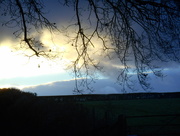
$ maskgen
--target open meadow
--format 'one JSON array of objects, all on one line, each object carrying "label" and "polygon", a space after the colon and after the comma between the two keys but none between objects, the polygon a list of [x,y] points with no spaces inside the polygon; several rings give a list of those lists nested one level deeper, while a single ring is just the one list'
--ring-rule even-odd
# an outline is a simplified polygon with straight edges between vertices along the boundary
[{"label": "open meadow", "polygon": [[74,135],[85,136],[128,136],[176,136],[180,136],[180,100],[179,93],[163,94],[129,94],[107,95],[84,95],[62,96],[49,96],[39,97],[31,93],[26,93],[16,89],[0,89],[0,135],[7,136],[14,135],[25,136],[23,135],[30,136],[34,135],[45,136],[53,135],[60,136],[70,136]]},{"label": "open meadow", "polygon": [[103,120],[105,125],[106,124],[112,124],[116,122],[118,118],[119,115],[122,115],[126,117],[127,125],[127,130],[129,135],[132,134],[140,136],[146,136],[151,135],[155,136],[155,135],[159,136],[163,135],[164,136],[179,136],[180,134],[180,98],[164,98],[162,99],[137,99],[133,100],[101,101],[91,101],[83,102],[83,105],[88,108],[95,120],[96,120],[97,124]]}]

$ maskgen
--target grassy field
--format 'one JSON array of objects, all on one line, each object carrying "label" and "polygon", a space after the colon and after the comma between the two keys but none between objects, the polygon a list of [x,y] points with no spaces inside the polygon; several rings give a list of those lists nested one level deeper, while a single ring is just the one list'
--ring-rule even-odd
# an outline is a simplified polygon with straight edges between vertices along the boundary
[{"label": "grassy field", "polygon": [[91,116],[94,116],[94,118],[97,122],[101,120],[101,121],[104,120],[105,124],[107,123],[112,124],[117,121],[117,119],[119,115],[123,115],[125,116],[127,121],[128,133],[132,135],[133,134],[135,134],[139,136],[151,135],[156,136],[154,135],[161,136],[179,136],[180,134],[180,98],[171,98],[167,99],[143,99],[129,100],[107,101],[90,101],[82,102],[83,105],[88,108]]},{"label": "grassy field", "polygon": [[180,136],[180,93],[162,94],[134,94],[112,95],[88,95],[66,96],[55,96],[37,97],[35,94],[23,92],[16,89],[0,89],[0,135],[6,135],[10,136],[13,135],[24,136],[41,135],[45,136],[54,135],[70,136],[74,135],[99,136],[115,136],[115,134],[126,136],[126,131],[129,135],[140,136]]}]

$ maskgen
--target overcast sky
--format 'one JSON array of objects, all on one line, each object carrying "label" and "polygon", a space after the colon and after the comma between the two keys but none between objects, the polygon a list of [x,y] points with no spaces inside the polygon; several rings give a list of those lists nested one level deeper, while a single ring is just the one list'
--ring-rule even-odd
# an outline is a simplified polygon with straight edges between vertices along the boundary
[{"label": "overcast sky", "polygon": [[[14,87],[19,88],[25,91],[34,92],[38,95],[66,95],[77,94],[72,91],[75,87],[75,83],[70,70],[66,70],[65,64],[69,63],[69,60],[74,58],[75,54],[73,50],[67,42],[66,37],[62,34],[55,34],[52,36],[48,31],[44,30],[43,33],[37,36],[45,44],[51,46],[59,51],[59,57],[54,60],[48,60],[41,57],[35,57],[29,58],[24,56],[24,50],[16,50],[15,47],[19,48],[19,39],[14,39],[16,38],[12,34],[14,30],[1,25],[0,26],[0,77],[0,87]],[[96,82],[91,84],[94,90],[93,94],[101,94],[122,93],[122,87],[116,83],[116,80],[120,66],[118,63],[118,59],[113,59],[110,61],[98,54],[94,54],[93,58],[97,58],[101,60],[101,64],[104,68],[105,73],[99,73],[100,77]],[[150,91],[155,92],[178,92],[180,87],[180,65],[173,62],[165,63],[158,62],[162,66],[165,77],[163,79],[154,77],[152,73],[150,73],[150,82],[153,89]],[[70,23],[74,12],[72,8],[64,7],[59,8],[60,4],[55,0],[51,1],[46,1],[45,4],[48,12],[47,17],[57,23],[57,26],[61,26]],[[135,87],[136,87],[138,91],[143,92],[141,88],[135,83]],[[0,22],[1,24],[6,18],[1,17]],[[134,91],[126,89],[126,92],[134,92]],[[86,91],[83,93],[91,93],[90,91]],[[135,79],[135,75],[133,75],[132,79]],[[101,43],[96,42],[97,45]],[[98,52],[98,45],[96,49]],[[61,14],[55,14],[57,13],[63,13]]]}]

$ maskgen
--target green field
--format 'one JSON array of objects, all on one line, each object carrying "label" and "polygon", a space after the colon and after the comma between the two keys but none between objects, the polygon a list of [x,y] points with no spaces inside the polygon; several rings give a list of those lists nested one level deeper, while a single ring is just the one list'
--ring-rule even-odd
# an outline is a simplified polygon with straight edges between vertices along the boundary
[{"label": "green field", "polygon": [[162,93],[158,94],[133,94],[111,95],[87,95],[65,96],[54,96],[38,97],[34,94],[30,93],[26,93],[16,89],[0,89],[0,135],[9,135],[7,136],[16,135],[30,135],[28,136],[37,135],[55,135],[70,136],[74,135],[99,136],[116,136],[119,132],[118,136],[126,136],[126,134],[136,136],[180,136],[180,93],[176,93],[166,94]]},{"label": "green field", "polygon": [[171,136],[180,135],[180,98],[170,98],[168,99],[143,99],[129,100],[107,101],[90,101],[82,102],[83,105],[89,109],[89,112],[91,116],[93,116],[97,123],[104,120],[104,124],[112,124],[116,122],[119,115],[123,115],[126,117],[127,123],[128,134],[132,134],[140,136],[144,135]]}]

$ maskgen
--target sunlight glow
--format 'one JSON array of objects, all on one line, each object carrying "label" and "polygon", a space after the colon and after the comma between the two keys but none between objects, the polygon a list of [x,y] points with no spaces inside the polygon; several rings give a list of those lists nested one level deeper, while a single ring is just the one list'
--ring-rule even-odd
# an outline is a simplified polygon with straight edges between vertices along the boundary
[{"label": "sunlight glow", "polygon": [[[70,70],[71,73],[72,71],[70,69],[73,63],[77,58],[77,52],[75,47],[68,41],[69,39],[64,35],[60,33],[56,34],[53,34],[46,30],[45,30],[40,34],[39,35],[35,33],[33,34],[36,40],[40,40],[41,41],[43,46],[41,49],[46,52],[55,57],[51,58],[38,57],[34,56],[29,58],[24,55],[32,55],[32,51],[23,45],[19,45],[19,41],[14,42],[16,41],[5,40],[1,41],[0,46],[0,61],[1,65],[0,70],[0,80],[16,78],[23,77],[35,77],[45,75],[50,75],[54,74],[54,75],[67,73],[67,70]],[[106,54],[110,53],[111,55],[111,52],[103,52],[102,41],[96,37],[93,37],[92,41],[93,39],[94,46],[90,46],[88,49],[88,54],[92,59],[94,64],[98,64],[100,60],[102,65],[102,66],[106,63],[106,67],[112,66],[118,69],[118,68],[122,68],[122,66],[117,64],[112,61],[107,61]],[[80,60],[77,66],[81,67],[82,63],[83,65],[83,60]],[[92,71],[94,70],[92,66]],[[8,36],[7,39],[9,39]]]},{"label": "sunlight glow", "polygon": [[41,58],[33,57],[29,59],[30,58],[25,57],[21,54],[19,54],[16,52],[12,52],[10,48],[7,46],[0,46],[0,60],[1,64],[0,71],[0,75],[1,75],[0,79],[14,78],[17,77],[29,77],[42,75],[49,74],[60,73],[64,72],[63,67],[62,65],[57,62],[49,61],[44,58]]}]

